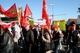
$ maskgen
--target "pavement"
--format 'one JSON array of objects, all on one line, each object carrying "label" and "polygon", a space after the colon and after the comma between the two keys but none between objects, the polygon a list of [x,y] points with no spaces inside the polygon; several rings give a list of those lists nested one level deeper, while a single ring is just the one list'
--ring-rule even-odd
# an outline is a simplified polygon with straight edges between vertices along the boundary
[{"label": "pavement", "polygon": [[[62,45],[62,49],[59,49],[59,53],[67,53],[67,45]],[[80,44],[78,44],[77,47],[78,51],[76,52],[80,53]]]}]

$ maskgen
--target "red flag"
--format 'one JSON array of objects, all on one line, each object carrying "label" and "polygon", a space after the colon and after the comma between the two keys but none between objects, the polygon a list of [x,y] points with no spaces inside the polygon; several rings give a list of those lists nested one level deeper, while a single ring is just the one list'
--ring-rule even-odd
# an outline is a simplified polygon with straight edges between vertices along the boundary
[{"label": "red flag", "polygon": [[31,15],[32,15],[32,13],[28,5],[29,4],[26,4],[26,8],[25,8],[23,21],[23,25],[28,24],[30,23],[28,23],[29,19],[28,17]]},{"label": "red flag", "polygon": [[4,14],[9,17],[11,18],[15,18],[18,17],[17,8],[16,9],[16,4],[14,3]]},{"label": "red flag", "polygon": [[23,23],[23,16],[22,9],[20,9],[20,23],[21,27]]},{"label": "red flag", "polygon": [[40,28],[44,28],[48,29],[48,26],[46,25],[40,25]]},{"label": "red flag", "polygon": [[4,11],[5,13],[5,11],[1,5],[0,6],[0,12],[2,15]]},{"label": "red flag", "polygon": [[28,5],[29,4],[26,4],[25,13],[24,11],[25,16],[29,16],[33,14],[32,13]]},{"label": "red flag", "polygon": [[47,23],[48,28],[50,28],[50,23],[48,15],[47,6],[46,0],[43,0],[43,4],[42,13],[42,18],[46,20],[46,25]]}]

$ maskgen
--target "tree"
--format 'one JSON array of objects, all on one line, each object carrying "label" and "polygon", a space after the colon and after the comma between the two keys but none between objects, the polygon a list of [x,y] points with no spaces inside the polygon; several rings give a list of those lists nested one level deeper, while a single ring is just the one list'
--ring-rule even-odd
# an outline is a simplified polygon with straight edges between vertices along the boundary
[{"label": "tree", "polygon": [[73,20],[70,24],[71,25],[76,24]]}]

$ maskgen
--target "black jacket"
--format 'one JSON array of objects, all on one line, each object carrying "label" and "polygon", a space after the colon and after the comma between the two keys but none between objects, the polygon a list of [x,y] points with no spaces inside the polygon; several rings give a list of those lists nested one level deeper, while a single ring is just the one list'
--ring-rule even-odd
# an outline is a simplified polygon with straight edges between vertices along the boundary
[{"label": "black jacket", "polygon": [[78,35],[77,37],[78,33],[78,30],[75,30],[72,34],[71,30],[69,33],[68,44],[71,44],[71,36],[72,38],[73,43],[75,46],[78,42]]},{"label": "black jacket", "polygon": [[58,31],[57,33],[55,32],[54,31],[52,40],[58,40],[53,42],[56,43],[54,44],[59,45],[59,43],[60,33]]},{"label": "black jacket", "polygon": [[34,35],[32,30],[27,30],[29,31],[26,31],[25,35],[25,39],[26,43],[33,44],[34,42]]},{"label": "black jacket", "polygon": [[[9,52],[10,49],[13,49],[13,42],[12,38],[11,38],[9,33],[5,32],[1,35],[0,36],[0,52],[4,51],[5,52]],[[2,38],[1,39],[1,37],[2,37]]]}]

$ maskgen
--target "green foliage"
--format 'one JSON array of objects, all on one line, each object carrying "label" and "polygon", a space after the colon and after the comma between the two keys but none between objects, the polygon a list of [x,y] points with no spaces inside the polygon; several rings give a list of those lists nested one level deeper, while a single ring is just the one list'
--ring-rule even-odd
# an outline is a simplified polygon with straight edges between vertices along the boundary
[{"label": "green foliage", "polygon": [[76,24],[73,20],[70,24],[71,25]]}]

